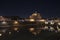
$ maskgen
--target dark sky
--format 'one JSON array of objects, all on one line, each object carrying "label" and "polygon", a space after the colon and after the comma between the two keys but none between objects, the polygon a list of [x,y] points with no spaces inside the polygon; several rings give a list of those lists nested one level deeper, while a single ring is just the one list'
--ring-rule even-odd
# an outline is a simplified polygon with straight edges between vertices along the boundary
[{"label": "dark sky", "polygon": [[47,18],[48,17],[54,16],[54,17],[58,16],[56,17],[60,17],[60,1],[56,0],[19,0],[21,1],[15,0],[1,0],[0,3],[0,15],[9,16],[14,16],[27,17],[30,15],[36,10],[41,13],[42,16]]}]

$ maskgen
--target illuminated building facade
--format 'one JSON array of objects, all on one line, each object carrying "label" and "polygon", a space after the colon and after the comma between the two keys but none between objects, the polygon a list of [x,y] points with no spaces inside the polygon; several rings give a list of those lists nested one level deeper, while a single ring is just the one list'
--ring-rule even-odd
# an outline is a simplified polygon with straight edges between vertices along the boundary
[{"label": "illuminated building facade", "polygon": [[[19,32],[19,30],[26,27],[29,31],[36,35],[37,33],[38,35],[41,31],[42,30],[46,30],[51,31],[60,32],[60,19],[43,19],[40,14],[41,13],[34,12],[36,13],[34,13],[27,18],[20,18],[16,16],[11,17],[13,16],[10,17],[0,16],[0,27],[3,31],[3,27],[5,31],[6,29],[6,31],[9,30],[14,30],[18,32]],[[11,33],[10,31],[9,34]],[[2,35],[1,33],[0,36]],[[3,32],[5,32],[4,30]]]}]

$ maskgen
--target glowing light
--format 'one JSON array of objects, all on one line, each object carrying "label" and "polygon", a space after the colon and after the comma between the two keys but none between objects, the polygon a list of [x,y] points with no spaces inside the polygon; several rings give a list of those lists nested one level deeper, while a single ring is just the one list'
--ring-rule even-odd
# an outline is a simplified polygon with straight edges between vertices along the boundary
[{"label": "glowing light", "polygon": [[37,33],[36,32],[32,32],[32,34],[37,35]]},{"label": "glowing light", "polygon": [[3,21],[2,24],[7,24],[7,22]]},{"label": "glowing light", "polygon": [[14,28],[15,31],[19,30],[17,29],[19,28]]},{"label": "glowing light", "polygon": [[60,31],[60,28],[57,26],[58,31]]},{"label": "glowing light", "polygon": [[54,23],[55,22],[51,22],[49,23],[53,25]]},{"label": "glowing light", "polygon": [[59,20],[55,20],[55,22],[59,22]]},{"label": "glowing light", "polygon": [[30,31],[34,31],[36,29],[33,28],[29,28]]},{"label": "glowing light", "polygon": [[48,29],[48,26],[45,26],[44,29]]},{"label": "glowing light", "polygon": [[57,24],[60,25],[60,23]]},{"label": "glowing light", "polygon": [[36,16],[38,15],[35,13],[31,15]]},{"label": "glowing light", "polygon": [[1,32],[0,35],[1,36],[2,36]]},{"label": "glowing light", "polygon": [[57,30],[60,31],[60,29]]},{"label": "glowing light", "polygon": [[50,30],[53,31],[55,29],[52,27],[50,27]]},{"label": "glowing light", "polygon": [[46,20],[43,19],[38,21],[43,22]]},{"label": "glowing light", "polygon": [[48,24],[48,22],[45,22],[45,24]]},{"label": "glowing light", "polygon": [[32,22],[36,21],[34,19],[30,19],[31,23]]},{"label": "glowing light", "polygon": [[14,21],[14,24],[18,24],[18,21]]},{"label": "glowing light", "polygon": [[8,33],[11,34],[11,32]]}]

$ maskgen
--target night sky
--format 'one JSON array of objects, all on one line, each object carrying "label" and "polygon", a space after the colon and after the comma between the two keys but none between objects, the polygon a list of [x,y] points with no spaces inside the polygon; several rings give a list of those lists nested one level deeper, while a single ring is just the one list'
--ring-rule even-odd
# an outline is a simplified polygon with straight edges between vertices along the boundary
[{"label": "night sky", "polygon": [[60,1],[56,0],[19,0],[21,1],[15,0],[1,0],[0,3],[0,15],[7,16],[14,16],[27,17],[33,13],[35,11],[36,11],[40,12],[41,16],[46,17],[46,18],[49,17],[53,16],[54,17],[60,17]]}]

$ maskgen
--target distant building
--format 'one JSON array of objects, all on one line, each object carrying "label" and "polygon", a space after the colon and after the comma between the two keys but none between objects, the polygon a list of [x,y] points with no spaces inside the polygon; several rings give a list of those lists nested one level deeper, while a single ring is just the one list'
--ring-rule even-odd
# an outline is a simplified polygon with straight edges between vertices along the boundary
[{"label": "distant building", "polygon": [[30,16],[29,17],[29,18],[34,19],[41,19],[42,18],[40,14],[41,13],[34,12],[36,13],[34,13]]}]

